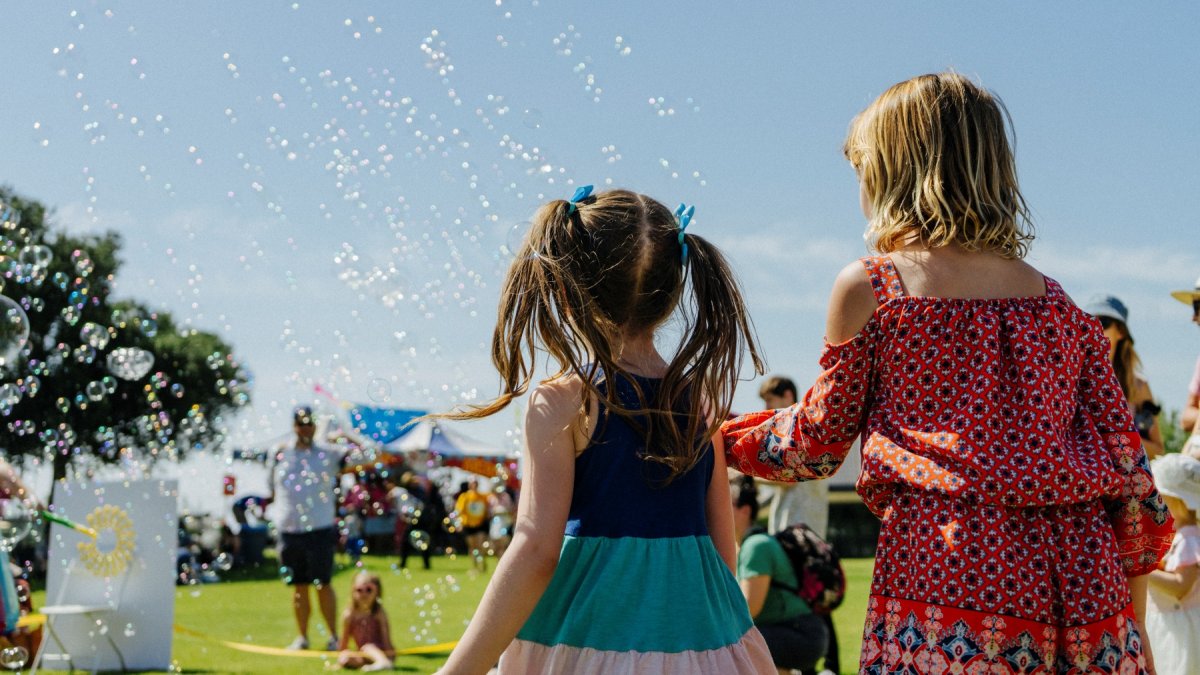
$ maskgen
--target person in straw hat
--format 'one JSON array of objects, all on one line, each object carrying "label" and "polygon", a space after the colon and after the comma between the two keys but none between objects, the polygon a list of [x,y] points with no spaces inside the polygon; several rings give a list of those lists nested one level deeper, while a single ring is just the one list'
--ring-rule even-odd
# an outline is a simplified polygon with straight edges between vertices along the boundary
[{"label": "person in straw hat", "polygon": [[1200,507],[1200,461],[1178,454],[1170,454],[1152,462],[1151,469],[1160,494],[1175,520],[1176,530],[1171,547],[1159,569],[1151,572],[1149,579],[1149,601],[1146,616],[1146,628],[1155,658],[1158,675],[1193,675],[1200,672],[1200,583],[1200,529],[1197,525],[1197,511]]},{"label": "person in straw hat", "polygon": [[[1200,360],[1198,358],[1195,371],[1190,383],[1187,402],[1181,420],[1181,426],[1186,430],[1197,432],[1200,421]],[[1191,289],[1177,290],[1171,292],[1172,297],[1192,307],[1192,321],[1200,325],[1200,279],[1197,279],[1195,287]]]}]

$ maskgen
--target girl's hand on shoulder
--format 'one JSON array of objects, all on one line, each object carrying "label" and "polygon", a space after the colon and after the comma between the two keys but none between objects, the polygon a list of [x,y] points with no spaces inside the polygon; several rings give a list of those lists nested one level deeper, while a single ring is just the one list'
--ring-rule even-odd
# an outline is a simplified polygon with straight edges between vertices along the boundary
[{"label": "girl's hand on shoulder", "polygon": [[868,322],[878,306],[868,273],[861,262],[854,261],[844,267],[835,279],[829,303],[826,330],[826,340],[831,344],[838,344],[849,340],[859,333]]}]

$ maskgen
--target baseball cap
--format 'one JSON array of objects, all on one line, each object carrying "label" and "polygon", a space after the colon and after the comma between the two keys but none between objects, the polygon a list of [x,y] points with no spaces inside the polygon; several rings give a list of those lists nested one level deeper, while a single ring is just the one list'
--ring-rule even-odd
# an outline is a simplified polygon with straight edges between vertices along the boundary
[{"label": "baseball cap", "polygon": [[1124,323],[1128,324],[1128,310],[1125,304],[1115,296],[1107,295],[1094,297],[1084,308],[1084,310],[1096,317],[1106,317],[1118,320]]},{"label": "baseball cap", "polygon": [[300,406],[295,408],[293,417],[296,424],[310,424],[314,423],[313,412],[311,406]]}]

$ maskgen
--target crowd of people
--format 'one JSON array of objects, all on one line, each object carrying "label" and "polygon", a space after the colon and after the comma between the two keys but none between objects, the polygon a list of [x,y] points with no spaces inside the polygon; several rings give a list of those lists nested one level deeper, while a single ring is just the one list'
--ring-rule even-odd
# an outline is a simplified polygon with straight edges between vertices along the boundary
[{"label": "crowd of people", "polygon": [[[340,652],[339,666],[369,670],[389,668],[394,654],[386,613],[378,602],[383,592],[380,578],[362,573],[354,578],[351,601],[338,621],[336,594],[331,583],[337,550],[344,550],[355,566],[373,541],[388,542],[399,558],[399,567],[406,567],[410,556],[419,555],[426,570],[432,567],[432,551],[461,549],[472,557],[478,569],[486,570],[486,558],[502,556],[509,540],[515,512],[515,495],[507,485],[473,479],[462,483],[457,494],[447,501],[436,482],[407,469],[387,471],[378,467],[351,473],[346,449],[317,443],[317,421],[310,406],[298,407],[293,414],[294,443],[276,452],[269,462],[271,495],[254,503],[275,523],[281,577],[292,590],[292,607],[298,635],[287,647],[291,650],[311,649],[309,631],[315,594],[318,613],[327,630],[326,650]],[[344,474],[356,477],[348,487],[342,484]]]},{"label": "crowd of people", "polygon": [[[763,387],[766,410],[727,419],[742,357],[748,352],[755,374],[765,374],[737,283],[719,250],[689,228],[695,207],[670,209],[647,195],[585,186],[540,208],[505,280],[491,352],[503,386],[498,398],[444,417],[467,420],[492,415],[529,390],[542,352],[558,374],[532,388],[527,415],[524,491],[510,552],[500,563],[444,673],[514,672],[782,673],[813,669],[832,641],[826,623],[787,589],[799,580],[771,537],[752,528],[759,504],[753,483],[739,478],[732,496],[726,469],[776,483],[819,482],[831,476],[859,441],[863,464],[855,489],[882,523],[858,664],[862,673],[1155,673],[1200,673],[1191,621],[1200,551],[1194,508],[1200,503],[1200,460],[1179,454],[1148,461],[1166,450],[1153,396],[1139,372],[1126,306],[1108,296],[1080,308],[1055,281],[1023,261],[1034,239],[1009,142],[1007,113],[995,95],[951,71],[896,83],[854,119],[842,149],[857,175],[871,256],[849,263],[833,282],[818,380],[798,401],[776,386]],[[791,488],[775,486],[777,522],[804,512]],[[667,358],[656,347],[656,331],[669,320],[683,337]],[[1194,386],[1183,420],[1194,431],[1200,386]],[[1199,289],[1182,295],[1200,322]]]}]

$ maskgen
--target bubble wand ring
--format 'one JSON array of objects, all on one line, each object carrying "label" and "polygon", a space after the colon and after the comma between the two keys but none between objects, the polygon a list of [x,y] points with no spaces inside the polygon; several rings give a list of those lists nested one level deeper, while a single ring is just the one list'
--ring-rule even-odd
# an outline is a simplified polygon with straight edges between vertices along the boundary
[{"label": "bubble wand ring", "polygon": [[123,509],[107,503],[97,508],[87,516],[88,524],[93,531],[111,531],[114,537],[111,549],[101,550],[96,540],[77,543],[80,558],[86,568],[95,575],[107,577],[115,576],[124,572],[132,561],[135,548],[136,536],[131,518]]}]

